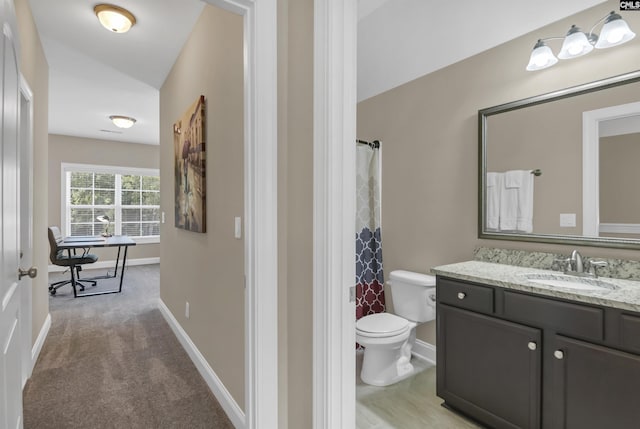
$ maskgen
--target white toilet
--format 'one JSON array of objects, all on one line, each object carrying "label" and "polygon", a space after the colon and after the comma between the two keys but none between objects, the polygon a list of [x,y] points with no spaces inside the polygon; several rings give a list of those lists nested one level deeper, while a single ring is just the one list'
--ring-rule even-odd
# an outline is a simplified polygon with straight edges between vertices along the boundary
[{"label": "white toilet", "polygon": [[395,314],[387,313],[372,314],[359,319],[356,323],[356,341],[365,348],[361,373],[361,378],[364,383],[377,386],[386,386],[397,382],[413,374],[413,366],[410,361],[412,348],[415,341],[415,328],[417,324],[427,322],[435,319],[435,277],[429,275],[400,270],[390,272],[390,279],[386,284],[392,291]]}]

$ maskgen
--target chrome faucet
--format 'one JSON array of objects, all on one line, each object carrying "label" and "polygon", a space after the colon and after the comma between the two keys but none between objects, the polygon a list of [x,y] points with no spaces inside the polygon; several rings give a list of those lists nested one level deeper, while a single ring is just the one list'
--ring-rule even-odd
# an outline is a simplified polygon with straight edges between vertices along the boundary
[{"label": "chrome faucet", "polygon": [[573,250],[569,261],[570,262],[571,270],[572,271],[576,273],[584,273],[584,266],[583,259],[581,255],[578,251],[579,250]]}]

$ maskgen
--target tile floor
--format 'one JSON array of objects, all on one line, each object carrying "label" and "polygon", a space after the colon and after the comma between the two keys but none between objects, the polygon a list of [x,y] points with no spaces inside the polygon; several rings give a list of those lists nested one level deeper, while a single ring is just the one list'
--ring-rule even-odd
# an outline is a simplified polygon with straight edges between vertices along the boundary
[{"label": "tile floor", "polygon": [[385,387],[368,386],[361,381],[359,376],[362,360],[362,352],[356,352],[356,423],[357,429],[477,429],[479,426],[448,410],[441,406],[442,400],[436,396],[436,368],[428,362],[414,357],[412,361],[417,372],[414,376],[393,385]]}]

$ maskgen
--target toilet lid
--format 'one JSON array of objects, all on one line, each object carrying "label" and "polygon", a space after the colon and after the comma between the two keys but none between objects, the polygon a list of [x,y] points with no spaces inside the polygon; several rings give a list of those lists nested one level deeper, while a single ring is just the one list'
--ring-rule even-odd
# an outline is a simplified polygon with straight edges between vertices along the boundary
[{"label": "toilet lid", "polygon": [[378,313],[363,317],[356,322],[356,330],[366,333],[394,335],[401,333],[409,328],[409,322],[405,319],[389,313]]}]

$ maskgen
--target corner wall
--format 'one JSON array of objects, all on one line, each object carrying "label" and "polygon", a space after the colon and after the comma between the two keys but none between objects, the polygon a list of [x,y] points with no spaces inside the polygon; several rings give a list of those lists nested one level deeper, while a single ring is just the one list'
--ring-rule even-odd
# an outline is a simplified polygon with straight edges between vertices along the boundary
[{"label": "corner wall", "polygon": [[[166,223],[161,225],[161,279],[160,292],[161,298],[240,407],[244,408],[245,387],[244,312],[244,240],[234,239],[234,216],[244,217],[243,150],[243,18],[207,4],[160,91],[160,141],[161,209],[166,214]],[[174,227],[174,167],[173,124],[201,94],[206,98],[206,233],[195,233]],[[185,318],[185,304],[190,302],[190,318]]]},{"label": "corner wall", "polygon": [[[159,156],[160,151],[157,145],[136,144],[52,134],[49,137],[48,188],[49,201],[48,206],[48,226],[52,225],[61,226],[62,195],[61,168],[61,163],[71,163],[158,169],[160,165]],[[159,244],[142,244],[131,247],[128,251],[128,259],[147,258],[155,258],[160,256]],[[101,260],[115,260],[117,249],[100,249],[96,248],[91,251],[98,255]]]},{"label": "corner wall", "polygon": [[[20,70],[33,92],[34,121],[33,128],[33,265],[39,268],[40,273],[45,273],[48,262],[49,247],[46,232],[47,225],[48,193],[47,185],[48,177],[47,169],[48,149],[48,74],[49,68],[30,8],[28,0],[16,0],[15,3],[21,52],[20,63]],[[32,343],[36,340],[49,313],[48,290],[48,280],[46,275],[41,274],[32,281]]]},{"label": "corner wall", "polygon": [[[472,259],[474,248],[480,245],[505,248],[569,253],[572,247],[558,245],[477,239],[478,138],[477,113],[480,109],[636,70],[640,53],[640,38],[613,49],[595,51],[588,56],[566,61],[544,71],[526,72],[525,68],[533,45],[538,38],[556,34],[564,34],[571,24],[589,25],[619,7],[617,0],[608,2],[420,78],[358,104],[358,138],[382,140],[382,229],[385,274],[397,268],[427,273],[432,266]],[[584,255],[640,259],[640,252],[588,247],[579,249]],[[418,338],[435,345],[435,323],[430,323],[418,329]],[[624,17],[635,31],[640,30],[640,13],[624,13]]]}]

